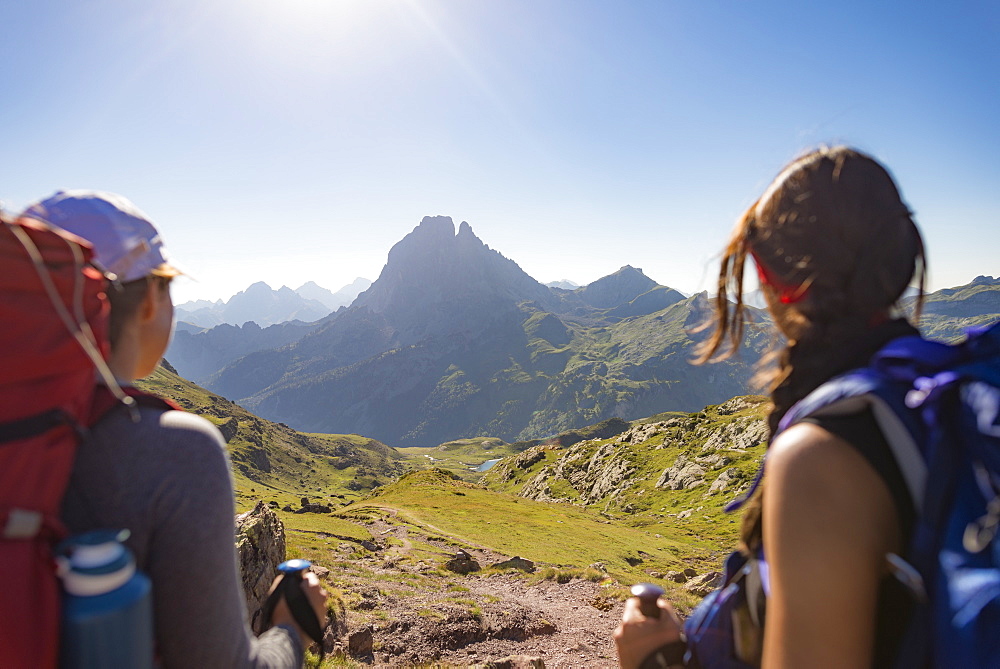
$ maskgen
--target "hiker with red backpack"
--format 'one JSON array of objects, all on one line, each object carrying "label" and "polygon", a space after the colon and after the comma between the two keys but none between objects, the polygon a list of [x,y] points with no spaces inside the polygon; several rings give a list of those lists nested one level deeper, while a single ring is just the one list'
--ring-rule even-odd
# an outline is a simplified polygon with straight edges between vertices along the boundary
[{"label": "hiker with red backpack", "polygon": [[[41,445],[9,465],[42,481],[49,490],[46,500],[7,499],[9,490],[0,490],[0,507],[8,528],[0,544],[0,564],[34,555],[38,582],[52,577],[43,572],[50,567],[52,541],[68,533],[76,534],[101,529],[128,529],[127,545],[135,557],[136,567],[151,579],[155,646],[161,667],[301,667],[307,638],[284,602],[278,602],[272,616],[273,627],[256,639],[250,631],[233,542],[234,501],[229,463],[220,432],[209,422],[131,388],[131,382],[154,371],[170,340],[173,316],[170,282],[179,272],[167,260],[159,234],[143,213],[121,196],[89,191],[62,191],[27,208],[17,222],[4,222],[0,250],[6,273],[23,270],[23,276],[0,280],[4,303],[4,354],[13,346],[24,360],[5,368],[0,391],[16,391],[19,382],[26,394],[49,387],[26,402],[51,407],[43,421],[26,410],[0,416],[3,456],[40,435],[63,448],[57,467],[48,465],[39,473],[24,466],[27,459],[40,457]],[[31,583],[25,592],[5,590],[1,659],[13,666],[54,666],[52,635],[28,650],[31,665],[16,661],[18,639],[6,625],[23,625],[24,630],[53,629],[53,605],[6,600],[6,596],[51,600]],[[316,619],[325,620],[325,594],[314,574],[307,573],[301,585]],[[61,376],[72,370],[75,386],[63,393]],[[95,389],[95,364],[104,376]],[[73,455],[72,441],[74,432],[82,435]],[[5,483],[14,470],[0,471]],[[18,576],[4,572],[4,583]]]},{"label": "hiker with red backpack", "polygon": [[740,219],[724,253],[719,278],[714,330],[701,361],[738,350],[747,316],[743,302],[745,260],[752,257],[771,316],[784,339],[770,378],[769,448],[756,483],[735,508],[745,503],[740,546],[726,561],[723,582],[682,624],[667,601],[630,598],[614,636],[622,668],[651,667],[1000,667],[1000,459],[1000,326],[970,333],[966,342],[953,346],[927,341],[897,311],[897,304],[916,277],[922,297],[926,267],[922,239],[888,171],[873,158],[843,146],[813,151],[790,163]]}]

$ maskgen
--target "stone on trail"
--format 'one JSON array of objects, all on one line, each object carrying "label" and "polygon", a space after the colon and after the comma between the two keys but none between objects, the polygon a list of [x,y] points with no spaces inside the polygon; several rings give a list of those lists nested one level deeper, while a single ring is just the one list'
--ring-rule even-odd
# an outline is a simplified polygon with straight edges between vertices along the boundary
[{"label": "stone on trail", "polygon": [[469,665],[469,669],[544,669],[545,665],[543,659],[535,656],[517,655],[477,664]]},{"label": "stone on trail", "polygon": [[718,587],[722,581],[722,573],[714,571],[692,578],[684,586],[685,590],[702,597],[706,596]]},{"label": "stone on trail", "polygon": [[530,573],[535,572],[535,566],[532,561],[516,556],[508,560],[496,563],[490,566],[496,569],[516,569]]},{"label": "stone on trail", "polygon": [[467,574],[481,569],[479,564],[470,554],[465,551],[460,549],[452,558],[445,563],[445,568],[453,572],[460,574]]}]

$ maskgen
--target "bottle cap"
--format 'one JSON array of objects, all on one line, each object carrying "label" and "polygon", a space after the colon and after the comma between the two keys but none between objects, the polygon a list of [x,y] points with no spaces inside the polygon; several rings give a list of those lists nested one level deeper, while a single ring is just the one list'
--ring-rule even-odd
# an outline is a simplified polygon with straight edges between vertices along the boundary
[{"label": "bottle cap", "polygon": [[129,581],[135,573],[135,564],[131,553],[122,543],[129,535],[128,530],[98,530],[70,537],[59,545],[57,559],[58,571],[67,592],[80,596],[93,596],[111,592]]}]

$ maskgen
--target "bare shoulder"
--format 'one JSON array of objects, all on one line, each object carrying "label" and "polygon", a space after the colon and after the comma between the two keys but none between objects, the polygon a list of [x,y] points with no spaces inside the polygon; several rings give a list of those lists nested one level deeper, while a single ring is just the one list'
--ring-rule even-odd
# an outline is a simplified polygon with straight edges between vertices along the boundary
[{"label": "bare shoulder", "polygon": [[797,473],[804,474],[814,470],[818,475],[829,474],[827,466],[849,467],[865,462],[850,445],[821,427],[811,423],[798,423],[780,434],[773,442],[768,453],[768,476],[792,467]]},{"label": "bare shoulder", "polygon": [[822,428],[810,423],[800,423],[783,432],[772,444],[767,460],[765,505],[771,507],[773,516],[781,517],[786,523],[807,515],[809,525],[829,536],[840,526],[856,540],[862,539],[879,550],[892,547],[898,539],[898,525],[894,503],[887,485],[872,466],[856,448]]},{"label": "bare shoulder", "polygon": [[771,445],[767,458],[767,474],[770,488],[776,485],[790,486],[796,489],[815,490],[813,486],[830,487],[830,492],[847,491],[852,495],[874,488],[883,488],[889,501],[888,490],[879,475],[865,458],[855,447],[824,429],[812,423],[798,423],[779,435]]},{"label": "bare shoulder", "polygon": [[774,441],[768,454],[763,501],[763,535],[771,571],[771,595],[768,601],[768,623],[765,629],[765,666],[869,666],[874,642],[877,591],[886,553],[897,549],[899,532],[891,495],[877,473],[853,446],[816,425],[804,423],[791,427]]}]

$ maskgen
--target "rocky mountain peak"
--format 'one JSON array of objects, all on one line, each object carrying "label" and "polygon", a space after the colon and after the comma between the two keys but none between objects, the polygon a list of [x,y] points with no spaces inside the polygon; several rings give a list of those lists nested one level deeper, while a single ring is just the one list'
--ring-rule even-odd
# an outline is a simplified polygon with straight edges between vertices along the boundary
[{"label": "rocky mountain peak", "polygon": [[241,292],[234,296],[235,297],[239,295],[258,295],[269,294],[272,292],[272,288],[264,281],[259,281],[250,285],[246,290]]},{"label": "rocky mountain peak", "polygon": [[626,264],[616,272],[595,281],[577,292],[586,303],[597,308],[610,308],[627,303],[657,286],[656,282],[645,275],[642,270]]},{"label": "rocky mountain peak", "polygon": [[413,231],[413,233],[438,237],[447,235],[452,237],[455,236],[455,227],[452,218],[448,216],[425,216]]},{"label": "rocky mountain peak", "polygon": [[487,316],[502,303],[512,308],[522,300],[551,300],[550,291],[525,273],[514,263],[488,247],[476,236],[468,222],[462,222],[456,235],[453,220],[447,216],[427,216],[407,235],[390,250],[387,262],[378,280],[364,293],[359,296],[354,305],[385,315],[405,329],[406,323],[427,322],[430,313],[472,316],[475,311]]}]

